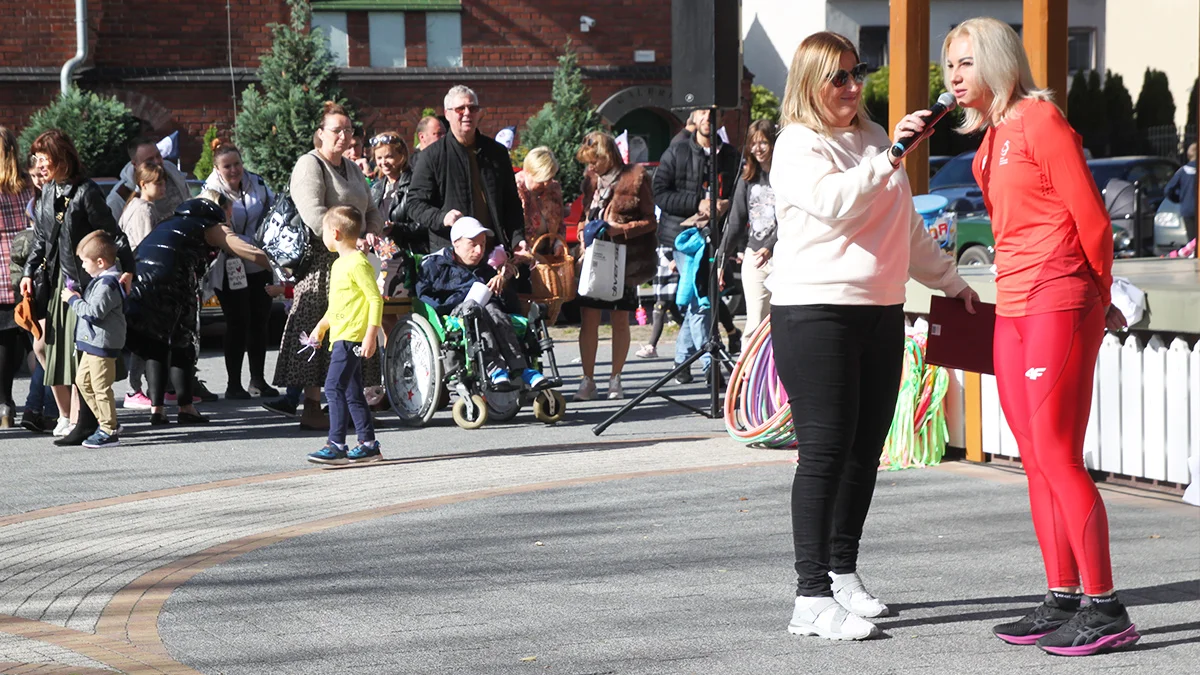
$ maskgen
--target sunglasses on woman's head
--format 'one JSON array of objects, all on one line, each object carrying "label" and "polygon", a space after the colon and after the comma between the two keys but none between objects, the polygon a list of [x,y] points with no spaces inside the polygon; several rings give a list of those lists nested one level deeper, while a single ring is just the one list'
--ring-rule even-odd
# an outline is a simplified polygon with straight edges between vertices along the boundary
[{"label": "sunglasses on woman's head", "polygon": [[859,63],[849,71],[842,69],[838,70],[830,76],[830,82],[837,88],[845,87],[851,77],[859,84],[864,82],[869,66],[864,63]]},{"label": "sunglasses on woman's head", "polygon": [[387,145],[399,143],[399,137],[389,134],[381,134],[373,137],[370,141],[370,146],[375,147],[381,145]]}]

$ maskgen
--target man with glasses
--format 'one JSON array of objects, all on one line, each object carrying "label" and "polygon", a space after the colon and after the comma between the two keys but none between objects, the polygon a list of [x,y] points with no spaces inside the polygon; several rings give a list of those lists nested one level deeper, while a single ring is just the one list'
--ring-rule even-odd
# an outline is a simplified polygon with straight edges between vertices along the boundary
[{"label": "man with glasses", "polygon": [[[715,149],[718,174],[718,217],[724,217],[728,209],[739,161],[737,150],[722,141],[710,127],[711,110],[695,110],[688,120],[696,129],[687,140],[672,143],[661,159],[653,180],[655,203],[662,210],[658,230],[659,246],[673,248],[677,269],[685,269],[682,259],[686,255],[674,246],[678,235],[701,218],[711,218],[709,197],[710,163]],[[675,364],[681,363],[706,344],[708,331],[710,304],[721,300],[706,298],[708,273],[706,257],[701,254],[694,281],[697,297],[679,308],[683,313],[684,318],[676,343]],[[677,383],[686,384],[692,381],[691,372],[683,371],[676,376]],[[700,360],[705,375],[710,375],[710,357],[706,355]]]},{"label": "man with glasses", "polygon": [[470,216],[480,221],[492,234],[491,242],[505,245],[511,254],[524,242],[524,216],[508,152],[502,145],[478,131],[477,125],[482,116],[476,93],[464,85],[456,85],[446,94],[444,104],[450,133],[423,150],[421,161],[416,164],[409,194],[408,215],[428,231],[430,252],[451,245],[449,231],[458,218]]}]

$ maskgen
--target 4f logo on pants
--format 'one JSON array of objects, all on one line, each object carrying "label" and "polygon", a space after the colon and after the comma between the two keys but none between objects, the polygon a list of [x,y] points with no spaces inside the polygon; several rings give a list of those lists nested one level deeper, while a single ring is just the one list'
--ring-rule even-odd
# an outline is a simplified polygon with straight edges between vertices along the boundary
[{"label": "4f logo on pants", "polygon": [[1047,368],[1030,368],[1025,372],[1025,376],[1031,380],[1035,380],[1042,376],[1045,372]]}]

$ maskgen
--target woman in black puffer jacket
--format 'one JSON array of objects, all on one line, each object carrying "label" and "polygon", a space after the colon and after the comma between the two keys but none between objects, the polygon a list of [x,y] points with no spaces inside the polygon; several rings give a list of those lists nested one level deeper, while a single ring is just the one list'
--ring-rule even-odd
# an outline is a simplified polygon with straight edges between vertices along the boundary
[{"label": "woman in black puffer jacket", "polygon": [[201,424],[209,421],[197,412],[193,404],[191,375],[196,362],[199,325],[199,285],[219,250],[266,267],[268,263],[263,252],[242,240],[226,225],[232,205],[228,198],[207,189],[200,198],[187,200],[177,208],[174,216],[160,223],[140,243],[136,252],[136,281],[127,299],[128,347],[145,360],[152,425],[168,424],[163,405],[168,374],[174,385],[179,407],[178,424]]}]

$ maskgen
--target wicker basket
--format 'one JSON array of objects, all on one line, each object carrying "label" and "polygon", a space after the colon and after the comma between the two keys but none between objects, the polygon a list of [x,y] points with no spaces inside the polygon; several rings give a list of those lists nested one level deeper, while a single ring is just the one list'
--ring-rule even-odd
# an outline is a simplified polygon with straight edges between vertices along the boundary
[{"label": "wicker basket", "polygon": [[[546,233],[537,238],[530,249],[537,264],[531,269],[531,278],[532,294],[519,296],[523,309],[527,312],[531,302],[540,302],[546,304],[548,309],[547,321],[549,325],[554,325],[563,304],[576,298],[575,258],[569,254],[565,240],[556,233]],[[540,253],[542,245],[549,240],[549,253]],[[556,241],[560,244],[560,253],[554,254]]]}]

